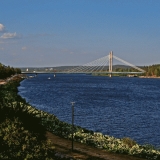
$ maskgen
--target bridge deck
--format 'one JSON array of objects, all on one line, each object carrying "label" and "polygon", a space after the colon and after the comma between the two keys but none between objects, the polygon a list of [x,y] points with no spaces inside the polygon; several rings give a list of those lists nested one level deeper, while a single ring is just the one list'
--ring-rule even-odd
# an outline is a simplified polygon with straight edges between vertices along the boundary
[{"label": "bridge deck", "polygon": [[48,74],[46,73],[51,74],[141,74],[145,72],[22,72],[22,74],[46,74],[44,73]]}]

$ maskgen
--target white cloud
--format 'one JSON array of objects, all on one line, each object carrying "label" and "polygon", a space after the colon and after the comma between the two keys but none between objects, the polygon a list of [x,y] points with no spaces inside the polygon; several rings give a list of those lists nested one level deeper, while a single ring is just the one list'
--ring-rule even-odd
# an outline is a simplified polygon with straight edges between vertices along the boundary
[{"label": "white cloud", "polygon": [[25,46],[21,48],[23,49],[21,50],[26,50],[28,48]]},{"label": "white cloud", "polygon": [[4,25],[0,23],[0,32],[4,32],[5,30],[5,29]]},{"label": "white cloud", "polygon": [[0,37],[3,39],[9,39],[14,38],[18,38],[18,36],[16,32],[14,33],[5,33]]}]

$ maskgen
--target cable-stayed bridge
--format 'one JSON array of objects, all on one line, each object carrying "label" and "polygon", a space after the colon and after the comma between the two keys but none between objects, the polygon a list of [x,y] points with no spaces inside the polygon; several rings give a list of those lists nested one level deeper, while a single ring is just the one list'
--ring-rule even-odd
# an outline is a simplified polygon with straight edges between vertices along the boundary
[{"label": "cable-stayed bridge", "polygon": [[[71,73],[78,74],[82,73],[89,74],[93,73],[96,74],[96,73],[101,74],[109,74],[110,78],[112,75],[113,74],[141,74],[145,72],[144,70],[126,61],[121,59],[114,55],[113,54],[112,50],[108,55],[101,58],[97,59],[93,61],[77,67],[75,67],[71,69],[55,69],[54,72],[57,73]],[[135,69],[135,71],[133,72],[117,72],[113,70],[113,59],[115,59],[122,63],[123,64],[128,67],[128,66]],[[52,72],[40,71],[34,71],[34,73],[50,73]],[[29,73],[28,70],[24,72],[21,73]],[[57,66],[56,68],[58,68]]]},{"label": "cable-stayed bridge", "polygon": [[[141,74],[145,72],[144,70],[126,61],[121,59],[116,56],[114,56],[112,50],[109,54],[109,55],[103,57],[88,63],[81,66],[76,67],[65,72],[66,73],[87,73],[85,74],[90,73],[105,73],[110,75],[111,76],[113,74]],[[137,71],[133,72],[119,72],[113,71],[113,59],[115,59],[126,65],[131,67],[135,69]]]}]

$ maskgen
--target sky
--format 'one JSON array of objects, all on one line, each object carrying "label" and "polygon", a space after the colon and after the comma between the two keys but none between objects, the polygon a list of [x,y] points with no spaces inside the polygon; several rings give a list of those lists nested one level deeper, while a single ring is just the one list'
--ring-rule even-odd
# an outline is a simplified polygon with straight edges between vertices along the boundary
[{"label": "sky", "polygon": [[73,65],[82,65],[107,55],[112,50],[114,55],[132,64],[140,66],[156,64],[160,64],[160,0],[13,0],[0,0],[0,62],[3,64],[15,67],[45,67]]}]

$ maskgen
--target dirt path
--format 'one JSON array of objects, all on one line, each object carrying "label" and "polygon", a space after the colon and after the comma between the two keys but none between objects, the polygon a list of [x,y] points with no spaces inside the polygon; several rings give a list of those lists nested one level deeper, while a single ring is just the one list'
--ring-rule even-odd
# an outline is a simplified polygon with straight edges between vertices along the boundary
[{"label": "dirt path", "polygon": [[92,160],[145,160],[141,158],[138,158],[126,155],[111,153],[103,150],[88,146],[87,145],[76,142],[74,142],[74,150],[72,153],[71,150],[72,142],[69,140],[56,136],[53,134],[49,132],[47,132],[47,138],[50,139],[53,144],[54,144],[56,152],[63,154],[61,155],[66,155],[68,157],[72,157],[79,160],[89,159]]},{"label": "dirt path", "polygon": [[4,81],[0,81],[0,85],[3,85],[7,83]]}]

